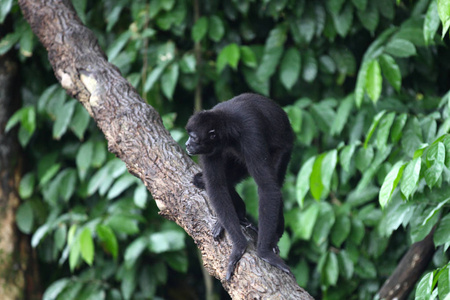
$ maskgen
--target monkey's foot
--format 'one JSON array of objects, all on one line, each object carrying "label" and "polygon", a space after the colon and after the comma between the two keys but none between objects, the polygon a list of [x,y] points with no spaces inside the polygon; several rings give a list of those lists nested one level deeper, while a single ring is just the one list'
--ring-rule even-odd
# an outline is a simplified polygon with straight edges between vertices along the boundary
[{"label": "monkey's foot", "polygon": [[198,172],[200,173],[195,174],[193,178],[193,182],[192,182],[196,187],[201,189],[205,189],[205,183],[203,179],[203,175],[202,172]]},{"label": "monkey's foot", "polygon": [[258,256],[263,260],[268,263],[289,274],[292,275],[292,274],[289,268],[284,262],[281,258],[272,251],[268,250],[266,251],[262,251],[258,250]]},{"label": "monkey's foot", "polygon": [[219,221],[217,221],[214,226],[212,230],[213,237],[215,241],[219,241],[223,236],[224,232],[224,227],[221,225]]},{"label": "monkey's foot", "polygon": [[229,261],[227,269],[226,279],[228,282],[231,278],[233,274],[237,263],[241,258],[245,252],[246,248],[246,246],[242,247],[239,247],[233,246],[233,249],[231,254],[229,258]]},{"label": "monkey's foot", "polygon": [[[219,241],[223,236],[224,232],[225,231],[223,226],[221,225],[219,221],[217,221],[214,226],[212,230],[213,237],[215,241]],[[252,230],[257,234],[258,232],[258,228],[255,226],[245,218],[246,219],[240,220],[240,224],[246,228],[248,228]]]}]

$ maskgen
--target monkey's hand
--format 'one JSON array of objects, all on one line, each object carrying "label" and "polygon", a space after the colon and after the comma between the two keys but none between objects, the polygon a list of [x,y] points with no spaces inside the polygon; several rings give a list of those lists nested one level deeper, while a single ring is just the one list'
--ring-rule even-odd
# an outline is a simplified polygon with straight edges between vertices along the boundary
[{"label": "monkey's hand", "polygon": [[204,173],[200,172],[196,174],[195,174],[193,178],[193,182],[192,182],[196,187],[201,189],[205,189],[205,183],[203,179],[203,174]]},{"label": "monkey's hand", "polygon": [[212,231],[213,237],[215,241],[219,241],[223,236],[224,232],[224,228],[223,227],[220,223],[221,222],[217,221],[216,222],[213,227]]}]

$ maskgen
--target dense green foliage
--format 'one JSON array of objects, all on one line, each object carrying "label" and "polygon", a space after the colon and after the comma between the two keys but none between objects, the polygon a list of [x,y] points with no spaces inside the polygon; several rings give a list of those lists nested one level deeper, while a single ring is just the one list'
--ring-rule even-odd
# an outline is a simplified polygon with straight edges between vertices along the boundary
[{"label": "dense green foliage", "polygon": [[[186,138],[183,127],[194,106],[195,90],[201,87],[204,108],[243,92],[252,91],[269,96],[286,108],[297,136],[295,148],[284,188],[286,231],[280,243],[281,254],[292,268],[299,283],[313,295],[328,299],[369,299],[373,297],[412,243],[421,240],[436,226],[434,241],[437,251],[416,292],[416,299],[443,299],[450,294],[448,249],[450,245],[450,134],[450,95],[448,91],[450,55],[446,33],[450,25],[450,1],[338,0],[309,1],[303,0],[241,0],[207,1],[166,0],[134,1],[113,0],[95,1],[78,0],[73,2],[82,21],[95,32],[109,59],[138,90],[146,101],[158,110],[175,139],[182,144]],[[0,55],[13,48],[20,60],[23,107],[11,118],[7,128],[18,128],[18,137],[26,154],[26,173],[20,184],[20,195],[24,201],[17,213],[17,224],[22,231],[32,235],[32,246],[38,250],[47,289],[43,299],[144,299],[173,296],[179,291],[186,298],[190,292],[204,298],[203,278],[194,245],[176,225],[158,216],[156,207],[142,184],[127,172],[122,162],[107,152],[105,140],[81,105],[68,97],[56,83],[44,51],[21,16],[18,5],[11,0],[2,0],[0,6],[0,22],[11,25],[11,32],[0,41]],[[257,195],[253,182],[249,180],[238,186],[251,214],[257,220]],[[201,14],[195,15],[195,2]]]}]

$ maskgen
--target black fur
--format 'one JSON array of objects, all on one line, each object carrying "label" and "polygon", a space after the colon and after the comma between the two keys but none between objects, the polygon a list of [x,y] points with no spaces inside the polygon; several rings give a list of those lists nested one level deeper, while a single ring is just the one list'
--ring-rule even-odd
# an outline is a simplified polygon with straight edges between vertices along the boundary
[{"label": "black fur", "polygon": [[203,173],[195,174],[193,182],[198,188],[205,188],[218,217],[218,223],[213,229],[213,235],[216,240],[220,239],[224,228],[228,233],[233,243],[233,249],[229,261],[226,279],[230,280],[236,264],[244,253],[247,246],[247,241],[240,228],[240,224],[256,230],[246,218],[246,211],[244,202],[234,189],[235,185],[250,174],[258,185],[259,203],[259,230],[257,246],[258,255],[265,261],[288,273],[289,269],[280,257],[276,255],[277,244],[284,230],[284,222],[282,196],[280,189],[283,183],[293,144],[293,132],[286,114],[280,107],[271,100],[262,96],[254,94],[242,94],[228,101],[219,104],[210,110],[200,112],[193,115],[188,121],[186,129],[190,137],[186,144],[186,150],[191,155],[200,155],[200,160],[203,167]]}]

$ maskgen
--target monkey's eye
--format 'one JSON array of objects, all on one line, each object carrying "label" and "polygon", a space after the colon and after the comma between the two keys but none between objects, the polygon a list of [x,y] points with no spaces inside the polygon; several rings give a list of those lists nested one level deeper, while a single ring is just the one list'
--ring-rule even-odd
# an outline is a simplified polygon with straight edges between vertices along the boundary
[{"label": "monkey's eye", "polygon": [[211,130],[208,132],[209,134],[210,139],[212,140],[216,138],[215,130],[213,130],[215,129]]}]

